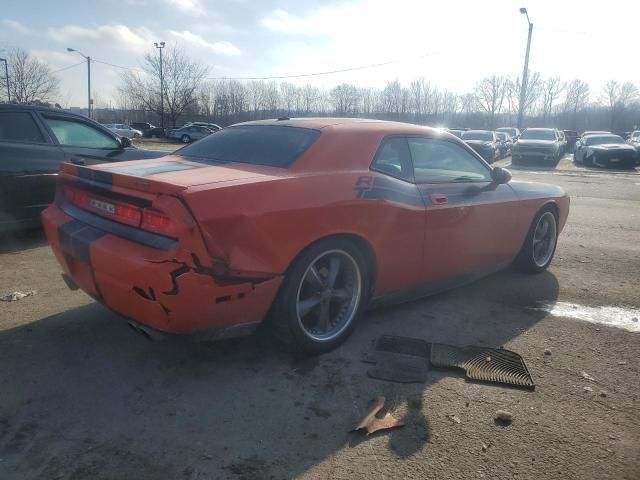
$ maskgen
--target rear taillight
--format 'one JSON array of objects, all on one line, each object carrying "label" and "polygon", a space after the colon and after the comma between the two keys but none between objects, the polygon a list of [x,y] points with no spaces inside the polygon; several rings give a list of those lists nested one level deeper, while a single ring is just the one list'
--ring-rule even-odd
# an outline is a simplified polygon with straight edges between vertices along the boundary
[{"label": "rear taillight", "polygon": [[143,229],[164,235],[175,236],[175,227],[173,221],[166,215],[160,211],[148,208],[145,208],[143,212],[142,227]]},{"label": "rear taillight", "polygon": [[141,207],[105,197],[95,195],[86,190],[72,187],[67,185],[63,187],[63,197],[69,203],[79,208],[90,211],[103,217],[141,229],[167,236],[175,237],[175,226],[171,218],[159,210]]}]

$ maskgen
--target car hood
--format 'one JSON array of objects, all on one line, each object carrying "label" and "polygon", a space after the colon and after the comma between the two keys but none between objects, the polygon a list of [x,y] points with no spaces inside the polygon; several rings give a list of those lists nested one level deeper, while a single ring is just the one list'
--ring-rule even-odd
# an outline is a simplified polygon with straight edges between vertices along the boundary
[{"label": "car hood", "polygon": [[567,195],[565,191],[560,187],[555,185],[534,182],[512,181],[508,184],[520,199],[553,198],[563,197]]},{"label": "car hood", "polygon": [[524,140],[520,139],[515,143],[519,146],[551,146],[555,145],[556,141],[552,140]]},{"label": "car hood", "polygon": [[588,147],[589,149],[599,151],[610,151],[614,150],[627,151],[636,150],[633,146],[626,144],[600,144],[598,145],[593,145]]}]

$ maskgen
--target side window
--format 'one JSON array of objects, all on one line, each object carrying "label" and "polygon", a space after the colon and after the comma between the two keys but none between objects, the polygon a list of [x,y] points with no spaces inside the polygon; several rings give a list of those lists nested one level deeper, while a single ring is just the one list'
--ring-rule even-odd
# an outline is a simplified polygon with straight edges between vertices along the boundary
[{"label": "side window", "polygon": [[105,133],[91,126],[84,123],[72,120],[52,117],[44,117],[47,124],[53,132],[56,138],[61,145],[106,149],[113,149],[122,147],[119,142]]},{"label": "side window", "polygon": [[26,112],[0,112],[0,141],[10,141],[34,143],[44,143],[45,141],[43,136],[34,120],[30,114]]},{"label": "side window", "polygon": [[427,138],[419,138],[415,137],[407,139],[413,162],[415,179],[416,183],[442,183],[491,181],[490,171],[476,157],[461,146],[449,141]]},{"label": "side window", "polygon": [[372,167],[373,169],[385,174],[408,181],[413,181],[413,170],[406,137],[389,137],[383,141],[376,154]]}]

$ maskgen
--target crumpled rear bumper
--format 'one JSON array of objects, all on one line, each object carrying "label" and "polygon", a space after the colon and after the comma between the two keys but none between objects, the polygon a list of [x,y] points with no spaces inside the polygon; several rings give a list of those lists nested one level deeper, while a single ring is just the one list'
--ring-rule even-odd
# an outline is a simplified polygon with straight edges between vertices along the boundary
[{"label": "crumpled rear bumper", "polygon": [[172,251],[152,248],[101,230],[72,217],[54,203],[43,212],[42,219],[46,235],[56,257],[65,272],[80,288],[111,309],[141,324],[164,332],[179,333],[203,333],[215,337],[225,337],[248,333],[260,323],[268,311],[282,281],[282,275],[274,275],[268,278],[250,279],[228,278],[217,276],[198,255],[178,247]]}]

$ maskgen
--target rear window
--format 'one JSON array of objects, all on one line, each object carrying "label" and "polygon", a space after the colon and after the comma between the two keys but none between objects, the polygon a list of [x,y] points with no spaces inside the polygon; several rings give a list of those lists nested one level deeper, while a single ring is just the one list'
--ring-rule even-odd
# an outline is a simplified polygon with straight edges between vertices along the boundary
[{"label": "rear window", "polygon": [[23,112],[0,112],[0,140],[9,141],[43,143],[44,139],[33,119],[29,113]]},{"label": "rear window", "polygon": [[556,136],[554,130],[533,130],[529,129],[524,132],[520,137],[521,139],[526,140],[528,139],[533,140],[539,140],[556,141]]},{"label": "rear window", "polygon": [[287,168],[303,153],[309,148],[320,135],[319,131],[305,128],[276,126],[252,125],[225,128],[193,144],[182,148],[175,154],[208,163],[222,163],[235,162]]}]

